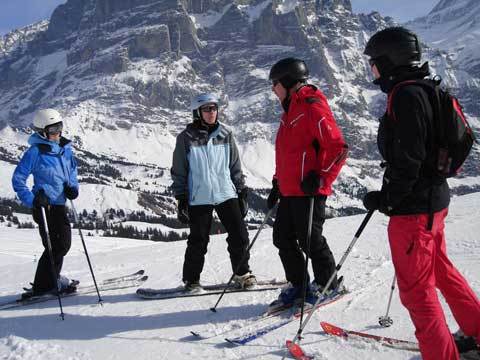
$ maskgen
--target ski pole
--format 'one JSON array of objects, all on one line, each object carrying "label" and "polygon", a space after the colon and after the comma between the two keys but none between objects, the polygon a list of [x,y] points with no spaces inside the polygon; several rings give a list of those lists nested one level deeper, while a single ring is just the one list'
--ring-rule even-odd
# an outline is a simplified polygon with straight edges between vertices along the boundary
[{"label": "ski pole", "polygon": [[309,313],[307,317],[304,321],[300,326],[298,331],[296,335],[289,346],[289,349],[295,345],[301,338],[302,333],[306,326],[310,320],[315,310],[318,305],[323,299],[331,284],[335,278],[338,272],[341,268],[346,259],[352,250],[355,244],[374,212],[374,209],[368,212],[354,236],[346,251],[337,265],[334,271],[317,300],[312,309]]},{"label": "ski pole", "polygon": [[311,239],[313,220],[314,201],[314,197],[311,195],[309,203],[309,215],[307,232],[306,245],[306,258],[305,263],[303,283],[302,292],[303,293],[302,298],[302,303],[299,325],[300,327],[303,321],[304,311],[304,305],[306,297],[308,282],[308,266],[310,250]]},{"label": "ski pole", "polygon": [[63,321],[64,319],[64,315],[62,303],[60,293],[60,283],[58,279],[58,275],[56,269],[53,256],[53,252],[50,238],[48,225],[46,217],[45,209],[42,205],[40,208],[41,209],[42,219],[45,235],[47,245],[47,249],[49,254],[51,269],[52,274],[54,278],[54,282],[56,285],[56,294],[58,299],[60,311],[60,315]]},{"label": "ski pole", "polygon": [[267,222],[271,215],[273,211],[274,207],[268,211],[265,216],[264,220],[260,226],[252,241],[248,247],[244,255],[240,261],[237,267],[232,275],[229,280],[223,291],[219,297],[214,307],[209,308],[212,312],[216,312],[216,309],[221,300],[226,292],[234,277],[239,268],[241,267],[246,260],[250,250],[253,246],[257,239],[260,233],[264,226]]},{"label": "ski pole", "polygon": [[79,217],[74,205],[73,200],[70,200],[75,220],[78,225],[79,233],[82,243],[86,257],[88,264],[92,277],[97,293],[98,297],[98,301],[102,306],[103,304],[103,300],[101,297],[99,290],[94,273],[89,256],[86,245],[80,225]]},{"label": "ski pole", "polygon": [[380,316],[379,319],[379,324],[383,327],[389,327],[394,324],[393,323],[393,319],[389,316],[389,312],[393,293],[395,288],[396,278],[396,274],[395,274],[392,282],[390,294],[387,307],[386,314],[385,316]]}]

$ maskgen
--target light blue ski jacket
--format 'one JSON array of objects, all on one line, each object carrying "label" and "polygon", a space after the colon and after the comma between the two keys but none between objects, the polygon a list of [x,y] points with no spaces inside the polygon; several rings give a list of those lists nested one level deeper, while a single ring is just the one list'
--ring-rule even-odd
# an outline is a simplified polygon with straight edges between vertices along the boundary
[{"label": "light blue ski jacket", "polygon": [[241,191],[245,185],[244,176],[242,172],[238,149],[235,143],[232,132],[221,123],[216,130],[209,134],[205,127],[201,126],[197,121],[188,125],[186,129],[178,135],[174,152],[171,173],[173,182],[172,187],[176,198],[187,197],[190,205],[216,205],[233,198],[237,198],[237,192]]}]

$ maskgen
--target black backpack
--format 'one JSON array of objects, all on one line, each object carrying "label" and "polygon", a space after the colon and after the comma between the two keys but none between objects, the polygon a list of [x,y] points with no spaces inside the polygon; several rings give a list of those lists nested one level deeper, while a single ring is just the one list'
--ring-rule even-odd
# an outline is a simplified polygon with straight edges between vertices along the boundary
[{"label": "black backpack", "polygon": [[436,175],[445,178],[452,177],[458,174],[462,166],[470,152],[476,139],[472,130],[463,112],[462,107],[456,97],[452,95],[445,89],[440,87],[441,80],[440,76],[433,79],[421,79],[405,81],[397,84],[390,93],[388,99],[387,114],[390,118],[395,119],[395,115],[392,111],[393,96],[402,86],[415,84],[424,88],[428,95],[433,109],[434,117],[435,140],[434,141],[434,163],[432,167]]}]

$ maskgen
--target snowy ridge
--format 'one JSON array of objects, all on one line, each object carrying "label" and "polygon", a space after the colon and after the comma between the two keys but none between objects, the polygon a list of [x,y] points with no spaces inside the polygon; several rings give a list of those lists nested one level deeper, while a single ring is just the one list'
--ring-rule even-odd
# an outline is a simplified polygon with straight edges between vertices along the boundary
[{"label": "snowy ridge", "polygon": [[429,43],[432,47],[444,50],[448,55],[450,61],[461,69],[470,70],[474,70],[477,75],[479,70],[478,69],[480,53],[480,48],[479,44],[480,36],[480,2],[469,0],[452,1],[446,0],[441,2],[426,16],[405,24],[420,34],[423,41]]},{"label": "snowy ridge", "polygon": [[[8,359],[82,359],[125,360],[134,358],[149,359],[173,358],[178,359],[280,359],[285,353],[285,340],[292,339],[299,327],[296,322],[286,326],[242,347],[227,347],[222,336],[202,341],[193,341],[189,331],[237,329],[247,324],[249,318],[261,312],[266,304],[277,296],[277,291],[261,293],[246,293],[224,296],[216,314],[208,310],[216,302],[216,297],[206,297],[143,302],[134,295],[134,289],[104,292],[105,307],[96,306],[96,295],[78,296],[64,300],[65,322],[59,320],[57,303],[53,301],[24,308],[0,312],[0,357]],[[352,340],[348,342],[323,335],[319,321],[327,321],[352,330],[367,331],[374,334],[415,341],[413,326],[395,291],[390,314],[395,323],[389,328],[380,328],[377,323],[379,315],[384,315],[393,272],[386,235],[387,217],[375,212],[341,271],[350,294],[341,300],[318,311],[305,331],[302,345],[306,352],[324,360],[344,359],[349,360],[397,360],[412,359],[415,353],[383,347],[378,344]],[[159,243],[92,236],[86,238],[87,244],[98,280],[133,272],[144,267],[149,278],[146,287],[163,288],[177,287],[180,283],[185,242]],[[453,198],[446,224],[447,250],[453,262],[467,279],[476,293],[480,294],[480,242],[477,235],[480,231],[480,192]],[[40,254],[41,247],[36,230],[22,230],[1,228],[0,270],[3,276],[0,285],[0,301],[8,300],[32,279],[36,263],[31,261]],[[251,267],[257,277],[283,279],[284,275],[280,261],[271,239],[271,229],[267,228],[261,234],[252,250]],[[231,270],[226,249],[225,235],[212,237],[201,281],[207,285],[227,280]],[[365,215],[328,219],[325,224],[325,233],[337,261],[345,251]],[[84,284],[90,283],[91,279],[77,232],[73,231],[73,246],[64,263],[64,273]],[[458,329],[451,313],[446,309],[446,318],[452,332]]]},{"label": "snowy ridge", "polygon": [[0,37],[0,62],[7,55],[12,52],[18,47],[27,42],[33,39],[38,33],[43,32],[47,30],[49,24],[49,20],[44,20],[24,27],[19,29],[14,30]]}]

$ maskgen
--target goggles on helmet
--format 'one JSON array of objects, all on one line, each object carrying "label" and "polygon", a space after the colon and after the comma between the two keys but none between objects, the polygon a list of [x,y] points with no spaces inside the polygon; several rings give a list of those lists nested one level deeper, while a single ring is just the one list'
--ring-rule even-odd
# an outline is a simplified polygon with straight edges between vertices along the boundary
[{"label": "goggles on helmet", "polygon": [[200,110],[207,113],[214,112],[218,111],[218,106],[214,104],[209,104],[211,105],[205,105],[200,107]]},{"label": "goggles on helmet", "polygon": [[45,134],[50,135],[61,133],[63,129],[63,122],[61,122],[47,126],[44,130]]}]

